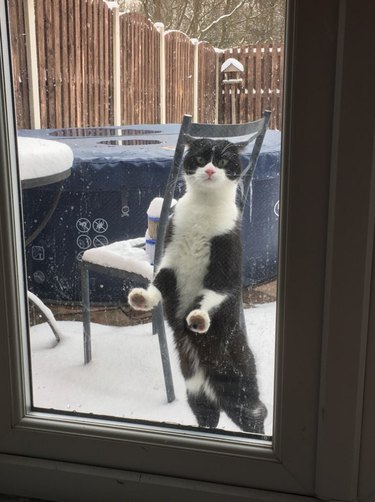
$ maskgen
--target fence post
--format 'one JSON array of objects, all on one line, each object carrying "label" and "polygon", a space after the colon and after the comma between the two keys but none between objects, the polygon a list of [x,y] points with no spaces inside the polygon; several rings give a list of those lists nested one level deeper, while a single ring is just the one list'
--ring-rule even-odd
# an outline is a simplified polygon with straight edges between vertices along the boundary
[{"label": "fence post", "polygon": [[121,106],[121,75],[120,52],[120,21],[119,8],[117,7],[113,9],[113,79],[113,115],[114,125],[120,126],[122,121]]},{"label": "fence post", "polygon": [[156,22],[154,26],[159,31],[160,35],[160,83],[159,81],[160,89],[160,124],[166,124],[166,65],[165,42],[165,33],[164,24],[160,22]]},{"label": "fence post", "polygon": [[24,0],[25,27],[26,31],[26,42],[27,64],[29,83],[29,94],[30,116],[30,124],[33,129],[41,129],[40,108],[39,81],[38,63],[36,39],[35,16],[35,11],[34,0]]},{"label": "fence post", "polygon": [[199,49],[198,47],[199,43],[199,39],[191,39],[191,41],[194,46],[193,74],[193,114],[192,116],[193,122],[198,122],[198,104],[199,84],[198,86],[199,80]]},{"label": "fence post", "polygon": [[215,89],[215,97],[216,95],[215,104],[215,124],[219,124],[219,120],[220,100],[222,99],[221,90],[221,84],[220,79],[221,75],[220,68],[220,56],[222,53],[222,51],[218,49],[215,49],[216,53],[216,68]]}]

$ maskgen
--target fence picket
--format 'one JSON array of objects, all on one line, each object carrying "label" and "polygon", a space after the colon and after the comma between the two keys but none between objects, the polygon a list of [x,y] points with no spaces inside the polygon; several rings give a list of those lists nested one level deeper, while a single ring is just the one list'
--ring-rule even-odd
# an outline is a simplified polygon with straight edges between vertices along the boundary
[{"label": "fence picket", "polygon": [[10,25],[10,29],[12,53],[13,81],[16,110],[16,114],[17,126],[21,128],[27,128],[31,127],[31,121],[29,101],[29,89],[28,82],[29,78],[27,66],[26,43],[25,32],[26,34],[25,19],[22,0],[9,0]]},{"label": "fence picket", "polygon": [[216,114],[216,102],[218,98],[216,95],[216,58],[216,53],[214,48],[207,42],[199,42],[198,47],[199,55],[198,59],[199,63],[198,72],[198,121],[209,123],[209,122],[214,123]]}]

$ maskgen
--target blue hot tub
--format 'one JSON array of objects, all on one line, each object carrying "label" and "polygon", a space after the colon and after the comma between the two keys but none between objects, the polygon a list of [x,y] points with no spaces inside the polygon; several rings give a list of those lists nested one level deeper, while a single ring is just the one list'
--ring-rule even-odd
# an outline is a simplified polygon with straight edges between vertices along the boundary
[{"label": "blue hot tub", "polygon": [[[72,149],[75,157],[71,177],[66,181],[58,206],[46,228],[26,249],[26,257],[29,289],[43,299],[68,303],[80,301],[80,259],[85,249],[141,235],[145,232],[147,225],[146,211],[151,200],[163,194],[176,144],[179,125],[149,125],[143,126],[106,127],[81,129],[41,130],[20,131],[19,135],[46,138],[66,142]],[[244,285],[257,284],[270,280],[276,276],[277,269],[280,144],[280,133],[268,130],[254,175],[253,182],[244,214]],[[29,235],[48,209],[55,194],[55,186],[46,187],[24,191],[23,198],[25,233]],[[91,297],[93,302],[112,303],[124,299],[131,284],[109,277],[92,274]],[[177,186],[176,197],[183,195],[183,180]]]}]

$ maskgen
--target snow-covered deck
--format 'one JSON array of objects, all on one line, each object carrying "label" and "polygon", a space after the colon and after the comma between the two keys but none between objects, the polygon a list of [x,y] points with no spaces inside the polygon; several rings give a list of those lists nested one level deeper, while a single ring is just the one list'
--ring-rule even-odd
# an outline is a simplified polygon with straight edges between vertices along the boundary
[{"label": "snow-covered deck", "polygon": [[[83,365],[82,323],[66,321],[58,323],[62,334],[62,340],[58,345],[47,324],[36,325],[30,329],[31,342],[34,406],[43,408],[132,419],[139,419],[187,425],[196,425],[195,419],[186,401],[184,382],[180,372],[177,358],[169,330],[168,337],[176,396],[176,400],[171,404],[167,404],[157,336],[153,336],[150,324],[122,327],[105,326],[92,323],[93,360],[87,365]],[[256,358],[261,396],[267,407],[269,412],[265,425],[265,433],[272,436],[275,320],[276,303],[273,302],[245,310],[245,314],[250,343]],[[239,430],[223,413],[219,423],[220,428],[230,431]]]}]

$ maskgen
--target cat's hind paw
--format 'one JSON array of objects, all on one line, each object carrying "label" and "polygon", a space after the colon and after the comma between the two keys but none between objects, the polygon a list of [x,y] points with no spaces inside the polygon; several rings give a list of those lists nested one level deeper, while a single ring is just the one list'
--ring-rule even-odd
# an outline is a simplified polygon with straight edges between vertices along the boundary
[{"label": "cat's hind paw", "polygon": [[198,309],[194,309],[196,310],[191,311],[187,317],[186,320],[189,329],[194,332],[202,334],[207,332],[210,326],[210,319],[209,314],[205,311]]}]

